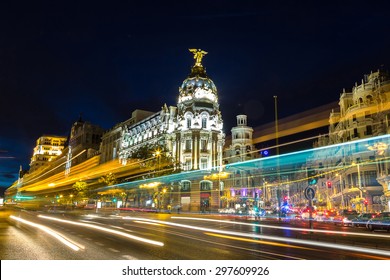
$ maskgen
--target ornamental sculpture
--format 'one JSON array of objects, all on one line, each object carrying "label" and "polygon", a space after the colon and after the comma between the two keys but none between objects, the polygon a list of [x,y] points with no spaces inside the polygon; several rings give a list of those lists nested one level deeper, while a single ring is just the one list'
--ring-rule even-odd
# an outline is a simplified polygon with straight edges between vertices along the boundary
[{"label": "ornamental sculpture", "polygon": [[202,62],[203,56],[207,54],[207,52],[200,49],[190,49],[188,50],[194,54],[195,63],[195,67],[196,66],[202,67],[201,60]]}]

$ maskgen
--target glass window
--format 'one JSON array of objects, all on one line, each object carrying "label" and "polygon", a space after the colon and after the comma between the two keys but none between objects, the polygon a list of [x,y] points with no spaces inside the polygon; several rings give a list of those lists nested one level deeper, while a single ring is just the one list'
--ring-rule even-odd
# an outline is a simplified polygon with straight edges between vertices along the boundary
[{"label": "glass window", "polygon": [[189,181],[182,181],[181,186],[181,191],[184,192],[190,192],[191,188],[191,182]]},{"label": "glass window", "polygon": [[202,119],[202,128],[206,128],[207,126],[207,120],[204,116]]},{"label": "glass window", "polygon": [[201,169],[207,169],[208,167],[208,162],[207,158],[201,158]]},{"label": "glass window", "polygon": [[207,181],[203,181],[200,183],[200,187],[201,191],[207,191],[211,190],[211,182]]}]

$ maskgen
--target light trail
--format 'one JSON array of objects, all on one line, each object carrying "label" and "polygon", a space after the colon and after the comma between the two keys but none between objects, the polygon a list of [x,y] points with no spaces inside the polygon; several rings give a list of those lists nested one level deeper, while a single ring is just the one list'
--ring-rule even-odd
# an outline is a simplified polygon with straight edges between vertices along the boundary
[{"label": "light trail", "polygon": [[327,230],[314,229],[302,228],[298,228],[286,227],[278,226],[266,225],[256,224],[241,222],[231,221],[202,218],[186,217],[181,217],[173,216],[170,218],[175,219],[191,220],[206,221],[230,224],[251,226],[268,228],[285,230],[300,231],[311,232],[326,233],[344,235],[350,235],[368,237],[373,238],[371,237],[384,238],[389,238],[390,240],[390,235],[369,234],[361,233],[350,232],[346,232]]},{"label": "light trail", "polygon": [[163,225],[159,223],[155,223],[143,221],[133,221],[136,223],[146,224],[150,225],[159,226],[163,226]]},{"label": "light trail", "polygon": [[296,246],[282,243],[265,241],[260,240],[256,240],[245,238],[237,237],[226,235],[217,234],[209,233],[205,232],[206,235],[222,238],[247,242],[259,244],[275,246],[281,247],[285,247],[297,249],[311,250],[315,250],[315,249],[304,247]]},{"label": "light trail", "polygon": [[11,215],[10,218],[12,219],[28,225],[39,229],[45,232],[61,242],[62,243],[72,249],[76,251],[79,251],[80,249],[84,249],[84,246],[80,245],[79,246],[76,242],[72,241],[61,234],[53,230],[48,227],[23,219],[22,218]]},{"label": "light trail", "polygon": [[[165,228],[164,229],[160,228],[155,228],[154,231],[163,233],[164,234],[168,233],[177,236],[202,242],[211,244],[221,246],[224,248],[228,248],[227,247],[235,249],[247,251],[253,253],[253,252],[257,253],[262,254],[263,258],[266,255],[268,259],[279,259],[281,258],[299,260],[305,260],[302,258],[296,257],[289,255],[267,251],[263,249],[261,250],[252,248],[248,248],[229,244],[217,242],[214,240],[210,240],[203,238],[197,237],[174,230],[169,230]],[[134,227],[134,225],[125,223],[124,225]],[[139,228],[146,229],[145,227],[137,227]]]},{"label": "light trail", "polygon": [[39,218],[41,218],[55,221],[63,223],[72,224],[72,225],[81,226],[94,229],[113,234],[117,235],[142,242],[158,246],[164,246],[164,243],[140,237],[126,233],[116,230],[110,229],[95,225],[71,221],[63,219],[60,219],[42,215],[38,215]]},{"label": "light trail", "polygon": [[300,240],[289,238],[283,237],[279,237],[267,235],[252,234],[223,230],[219,230],[210,228],[194,226],[187,225],[183,224],[179,224],[170,222],[158,221],[151,219],[130,217],[126,216],[128,217],[123,217],[123,219],[144,221],[153,222],[164,224],[172,226],[185,228],[207,232],[211,232],[221,234],[253,238],[260,239],[270,240],[288,243],[301,244],[309,246],[322,247],[330,249],[343,250],[365,253],[390,257],[390,251],[381,250],[355,246],[344,245],[340,244],[333,244],[324,242],[304,240]]}]

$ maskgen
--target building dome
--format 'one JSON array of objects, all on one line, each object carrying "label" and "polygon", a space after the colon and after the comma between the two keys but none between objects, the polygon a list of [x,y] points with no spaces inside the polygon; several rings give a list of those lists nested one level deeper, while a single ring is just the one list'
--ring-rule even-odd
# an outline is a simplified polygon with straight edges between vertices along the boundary
[{"label": "building dome", "polygon": [[210,92],[216,95],[217,93],[217,89],[213,81],[205,75],[204,77],[200,76],[193,76],[191,75],[185,79],[182,84],[179,90],[181,96],[185,96],[194,94],[197,90],[198,88],[206,92]]}]

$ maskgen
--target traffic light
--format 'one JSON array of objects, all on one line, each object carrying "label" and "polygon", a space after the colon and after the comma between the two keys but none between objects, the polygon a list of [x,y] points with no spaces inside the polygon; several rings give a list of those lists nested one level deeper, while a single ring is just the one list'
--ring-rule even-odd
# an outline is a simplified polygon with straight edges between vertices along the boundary
[{"label": "traffic light", "polygon": [[313,169],[310,168],[308,169],[307,170],[308,183],[309,185],[313,185],[317,184],[317,178],[312,178],[316,175],[316,171]]},{"label": "traffic light", "polygon": [[331,181],[327,181],[327,186],[328,188],[332,188],[332,182]]},{"label": "traffic light", "polygon": [[364,205],[366,205],[367,207],[368,203],[367,199],[366,198],[364,201]]}]

